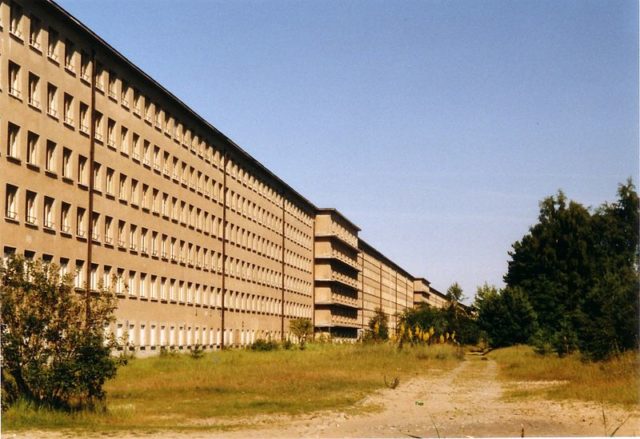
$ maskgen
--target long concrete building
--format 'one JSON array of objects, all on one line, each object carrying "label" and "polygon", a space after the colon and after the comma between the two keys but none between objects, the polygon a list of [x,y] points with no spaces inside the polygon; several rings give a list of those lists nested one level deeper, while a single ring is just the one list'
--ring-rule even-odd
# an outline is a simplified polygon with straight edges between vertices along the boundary
[{"label": "long concrete building", "polygon": [[162,345],[184,350],[198,343],[208,348],[246,345],[259,338],[282,338],[287,335],[289,320],[300,317],[312,319],[318,333],[342,339],[357,339],[377,307],[385,311],[393,328],[398,314],[420,302],[440,306],[442,295],[433,293],[427,280],[415,277],[358,237],[359,228],[335,209],[319,209],[53,1],[0,1],[0,137],[4,146],[0,152],[0,180],[4,218],[0,226],[0,240],[5,256],[15,253],[59,264],[62,271],[73,273],[78,291],[95,290],[101,284],[114,289],[119,299],[116,324],[110,329],[141,351],[154,351]]}]

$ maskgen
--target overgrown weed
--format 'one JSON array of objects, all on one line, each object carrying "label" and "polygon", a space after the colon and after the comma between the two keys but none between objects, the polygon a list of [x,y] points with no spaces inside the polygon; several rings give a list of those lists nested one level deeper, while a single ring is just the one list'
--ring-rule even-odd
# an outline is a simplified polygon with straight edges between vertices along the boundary
[{"label": "overgrown weed", "polygon": [[640,402],[639,388],[640,384],[640,362],[637,352],[629,352],[602,362],[594,362],[583,360],[579,354],[573,354],[560,358],[554,354],[541,355],[536,353],[528,346],[516,346],[493,351],[489,356],[500,364],[500,375],[507,380],[518,381],[553,381],[559,384],[538,389],[528,389],[512,393],[511,396],[520,396],[539,395],[558,400],[569,399],[576,399],[600,403],[619,404],[625,406],[637,406]]},{"label": "overgrown weed", "polygon": [[177,430],[185,428],[218,429],[223,425],[215,420],[226,420],[265,414],[296,414],[329,409],[345,409],[352,406],[368,393],[384,387],[384,375],[396,377],[402,382],[412,376],[455,367],[458,362],[455,347],[447,345],[419,346],[398,351],[392,344],[369,344],[339,345],[314,343],[308,345],[306,350],[278,350],[257,352],[237,350],[205,353],[200,360],[194,361],[188,353],[174,354],[167,352],[162,355],[148,358],[138,358],[118,370],[117,377],[106,384],[107,396],[107,413],[84,412],[73,414],[36,410],[19,403],[3,414],[2,431],[32,429],[62,429],[102,431],[165,429]]}]

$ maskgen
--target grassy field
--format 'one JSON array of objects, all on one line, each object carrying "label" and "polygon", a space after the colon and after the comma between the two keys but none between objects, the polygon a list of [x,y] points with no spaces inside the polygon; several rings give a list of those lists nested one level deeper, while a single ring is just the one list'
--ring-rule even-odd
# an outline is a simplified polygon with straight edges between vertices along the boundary
[{"label": "grassy field", "polygon": [[582,362],[578,354],[561,358],[551,354],[544,356],[536,354],[528,345],[495,350],[488,355],[500,364],[500,377],[512,381],[561,381],[558,385],[529,388],[512,391],[510,397],[542,396],[557,400],[574,399],[610,404],[618,404],[629,407],[640,404],[640,360],[637,353],[631,352],[605,362]]},{"label": "grassy field", "polygon": [[[406,348],[399,352],[390,345],[310,345],[307,350],[257,352],[236,350],[210,353],[197,360],[185,355],[136,359],[119,369],[117,378],[107,384],[107,410],[103,413],[84,412],[71,414],[32,409],[23,405],[14,406],[2,415],[2,430],[47,429],[64,429],[102,431],[132,430],[149,431],[160,429],[212,429],[233,427],[233,420],[248,416],[276,414],[295,414],[327,409],[344,409],[350,407],[368,393],[385,386],[385,376],[389,382],[396,376],[402,381],[416,375],[434,373],[452,368],[460,361],[453,347],[445,346]],[[227,422],[211,422],[222,419]]]}]

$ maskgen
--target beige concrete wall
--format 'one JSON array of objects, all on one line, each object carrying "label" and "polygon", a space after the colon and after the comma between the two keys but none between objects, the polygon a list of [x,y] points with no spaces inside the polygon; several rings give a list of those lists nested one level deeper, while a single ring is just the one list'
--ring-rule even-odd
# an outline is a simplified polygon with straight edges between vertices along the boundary
[{"label": "beige concrete wall", "polygon": [[[77,274],[77,287],[97,288],[100,281],[112,283],[120,298],[114,330],[148,353],[165,344],[184,349],[199,342],[211,348],[221,344],[242,345],[261,337],[279,338],[293,317],[315,318],[316,326],[330,326],[337,337],[350,337],[365,326],[377,306],[382,308],[395,328],[395,316],[414,304],[414,279],[384,256],[359,249],[358,228],[335,209],[317,209],[141,72],[78,27],[49,4],[21,1],[0,3],[0,175],[2,218],[0,240],[4,253],[16,252],[58,263]],[[94,173],[89,172],[92,144],[94,153]],[[440,298],[431,293],[428,299],[437,304]],[[91,138],[93,110],[95,135]],[[93,73],[97,85],[92,93]],[[89,245],[93,259],[88,263]],[[223,300],[225,324],[222,328]]]},{"label": "beige concrete wall", "polygon": [[[11,32],[8,4],[1,4],[0,61],[0,137],[7,139],[9,123],[19,128],[16,158],[8,157],[6,144],[0,155],[3,212],[7,213],[7,188],[16,188],[16,219],[6,218],[0,229],[3,249],[67,263],[70,271],[87,264],[87,247],[91,239],[93,276],[80,271],[78,284],[91,279],[95,288],[98,281],[122,273],[121,291],[114,332],[130,332],[131,342],[146,350],[162,341],[185,347],[198,342],[213,346],[221,342],[222,275],[225,271],[225,335],[229,344],[246,343],[267,333],[280,336],[282,321],[287,332],[289,318],[313,316],[313,207],[283,192],[280,184],[231,147],[222,143],[207,127],[141,75],[98,45],[95,64],[88,58],[93,46],[88,38],[51,14],[46,5],[25,2],[22,6],[21,39]],[[95,100],[96,121],[93,223],[89,218],[89,179],[91,80],[94,66],[98,72]],[[9,94],[8,74],[9,64],[20,67],[15,93]],[[25,205],[27,192],[35,194],[35,219],[29,225]],[[38,138],[36,156],[29,165],[26,159],[28,138]],[[30,44],[31,17],[37,17],[41,26],[37,43]],[[29,102],[29,77],[39,77],[37,95]],[[52,204],[52,224],[44,225],[45,196]],[[56,57],[47,55],[50,35],[57,35]],[[46,163],[46,145],[55,145],[54,161],[48,167]],[[223,166],[226,170],[226,229],[222,224],[225,194]],[[68,210],[68,229],[61,224],[63,204]],[[63,151],[69,154],[68,172],[63,171]],[[49,106],[47,91],[53,87],[58,91]],[[222,262],[223,233],[226,237],[226,264]],[[64,62],[67,48],[73,53],[69,63]],[[229,151],[226,163],[223,158],[225,147]]]}]

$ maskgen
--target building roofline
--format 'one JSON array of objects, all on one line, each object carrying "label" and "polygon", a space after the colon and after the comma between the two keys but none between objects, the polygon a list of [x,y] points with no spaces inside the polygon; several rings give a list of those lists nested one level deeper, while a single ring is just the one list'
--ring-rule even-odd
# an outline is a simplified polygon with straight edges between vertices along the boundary
[{"label": "building roofline", "polygon": [[432,283],[430,281],[423,277],[416,277],[415,276],[414,281],[422,281],[426,283],[428,286]]},{"label": "building roofline", "polygon": [[328,213],[333,215],[337,215],[339,217],[344,221],[354,228],[358,231],[358,232],[362,230],[355,224],[351,221],[343,214],[335,208],[316,208],[316,212],[319,213]]},{"label": "building roofline", "polygon": [[447,299],[447,296],[439,291],[433,287],[430,287],[430,292],[432,292],[437,295],[445,299]]},{"label": "building roofline", "polygon": [[206,120],[185,103],[136,65],[120,52],[95,33],[78,19],[53,0],[45,0],[45,3],[52,7],[57,13],[77,27],[81,32],[85,33],[104,49],[109,52],[158,90],[174,103],[206,128],[212,131],[213,135],[219,138],[251,163],[270,178],[274,180],[285,191],[295,196],[312,210],[317,210],[317,206],[285,182],[227,136]]},{"label": "building roofline", "polygon": [[361,238],[358,238],[358,247],[364,246],[368,250],[373,253],[378,257],[383,260],[390,265],[394,267],[397,271],[401,272],[408,277],[413,281],[417,279],[404,269],[397,264]]}]

